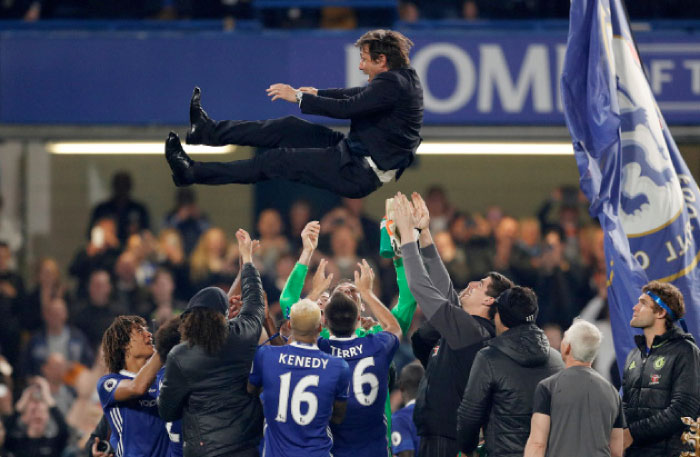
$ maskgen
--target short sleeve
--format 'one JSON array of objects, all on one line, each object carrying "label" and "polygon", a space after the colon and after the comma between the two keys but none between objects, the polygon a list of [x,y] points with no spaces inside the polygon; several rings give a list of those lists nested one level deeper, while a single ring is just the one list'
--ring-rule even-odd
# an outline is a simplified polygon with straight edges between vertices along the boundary
[{"label": "short sleeve", "polygon": [[391,439],[392,453],[396,455],[404,451],[417,451],[416,445],[413,441],[413,436],[410,429],[410,425],[406,422],[411,418],[404,416],[400,416],[394,415],[392,419],[392,428]]},{"label": "short sleeve", "polygon": [[398,348],[400,344],[400,342],[397,336],[391,333],[383,331],[376,334],[375,337],[380,343],[384,350],[384,352],[388,354],[388,359],[392,360],[394,355]]},{"label": "short sleeve", "polygon": [[612,428],[627,428],[627,424],[622,405],[620,397],[616,393],[617,403],[618,413]]},{"label": "short sleeve", "polygon": [[545,381],[541,381],[537,386],[535,392],[533,402],[533,413],[539,413],[551,416],[551,392],[548,385]]},{"label": "short sleeve", "polygon": [[340,362],[340,374],[338,378],[338,382],[336,387],[335,398],[336,401],[346,401],[349,397],[350,378],[351,378],[350,370],[349,366],[346,361],[342,359],[336,358]]},{"label": "short sleeve", "polygon": [[270,346],[262,346],[258,348],[253,361],[249,378],[249,383],[257,387],[262,387],[262,373],[264,365],[264,357],[265,353],[269,350]]},{"label": "short sleeve", "polygon": [[113,375],[106,375],[101,378],[98,382],[97,389],[101,404],[103,409],[114,405],[118,402],[114,399],[114,394],[118,385],[121,380],[122,379],[118,377]]}]

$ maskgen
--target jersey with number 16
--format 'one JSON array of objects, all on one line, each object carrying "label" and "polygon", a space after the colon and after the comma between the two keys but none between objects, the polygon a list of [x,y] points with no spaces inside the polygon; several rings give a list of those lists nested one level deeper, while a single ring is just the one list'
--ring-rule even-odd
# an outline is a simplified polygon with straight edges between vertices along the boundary
[{"label": "jersey with number 16", "polygon": [[269,457],[329,457],[332,445],[332,440],[328,426],[332,414],[334,401],[347,401],[350,376],[348,364],[343,360],[329,355],[321,351],[314,345],[294,343],[286,346],[261,346],[257,351],[249,379],[250,384],[263,388],[261,396],[265,419],[264,444],[264,456]]}]

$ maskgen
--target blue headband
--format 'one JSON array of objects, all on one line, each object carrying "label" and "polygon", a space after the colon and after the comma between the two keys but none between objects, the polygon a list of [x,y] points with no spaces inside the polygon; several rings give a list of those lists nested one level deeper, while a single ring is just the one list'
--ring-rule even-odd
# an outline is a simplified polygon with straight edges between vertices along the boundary
[{"label": "blue headband", "polygon": [[683,330],[687,332],[687,326],[682,318],[678,319],[670,308],[659,296],[654,293],[650,291],[644,292],[657,304],[663,309],[667,312],[673,322],[678,321],[683,329]]}]

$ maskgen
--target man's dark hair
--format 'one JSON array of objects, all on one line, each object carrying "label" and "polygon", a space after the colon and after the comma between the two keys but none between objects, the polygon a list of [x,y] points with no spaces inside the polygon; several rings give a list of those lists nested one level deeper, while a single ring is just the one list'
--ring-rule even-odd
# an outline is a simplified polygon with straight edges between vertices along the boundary
[{"label": "man's dark hair", "polygon": [[411,363],[404,366],[401,371],[399,382],[399,388],[402,392],[406,392],[406,395],[411,398],[416,398],[419,384],[424,374],[424,367],[418,363]]},{"label": "man's dark hair", "polygon": [[332,294],[324,309],[324,314],[328,328],[333,335],[339,337],[350,337],[354,333],[359,315],[359,309],[356,303],[342,291],[337,291]]},{"label": "man's dark hair", "polygon": [[180,325],[180,329],[182,340],[187,342],[190,347],[196,345],[202,347],[208,355],[215,355],[223,346],[228,336],[228,328],[225,316],[216,310],[208,308],[194,308],[185,314]]},{"label": "man's dark hair", "polygon": [[147,326],[146,320],[138,316],[117,316],[103,335],[102,344],[105,361],[110,373],[117,373],[125,368],[125,361],[126,351],[131,339],[131,334],[134,329]]},{"label": "man's dark hair", "polygon": [[514,286],[515,285],[512,281],[502,274],[494,271],[490,271],[487,275],[491,280],[491,281],[485,293],[491,297],[496,298],[504,291]]},{"label": "man's dark hair", "polygon": [[157,351],[162,361],[165,362],[168,354],[173,347],[181,342],[180,326],[181,320],[179,316],[177,316],[170,319],[160,326],[154,335],[156,351]]},{"label": "man's dark hair", "polygon": [[367,32],[360,37],[354,45],[363,51],[366,45],[372,61],[376,61],[381,54],[386,55],[387,67],[391,70],[408,67],[410,63],[409,52],[414,43],[402,34],[396,31],[379,29]]},{"label": "man's dark hair", "polygon": [[114,194],[119,195],[128,195],[132,189],[132,178],[130,172],[123,170],[121,170],[114,173],[112,177],[112,189]]},{"label": "man's dark hair", "polygon": [[[642,292],[650,291],[659,297],[672,311],[676,320],[682,318],[685,314],[685,309],[684,298],[680,290],[672,284],[658,281],[652,281],[642,287]],[[669,331],[674,325],[674,321],[667,312],[665,320],[666,328]],[[660,313],[663,309],[655,301],[653,310]]]}]

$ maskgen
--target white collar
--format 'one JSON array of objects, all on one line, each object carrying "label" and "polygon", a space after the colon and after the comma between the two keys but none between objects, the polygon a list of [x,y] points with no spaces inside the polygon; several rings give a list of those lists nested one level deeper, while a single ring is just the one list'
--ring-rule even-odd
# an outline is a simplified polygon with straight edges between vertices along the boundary
[{"label": "white collar", "polygon": [[136,374],[126,370],[127,369],[124,369],[120,371],[119,374],[133,378],[137,377],[136,376]]},{"label": "white collar", "polygon": [[412,405],[415,404],[416,400],[416,399],[414,399],[412,400],[407,403],[406,403],[404,407],[407,407]]},{"label": "white collar", "polygon": [[318,346],[315,344],[310,344],[302,343],[295,341],[291,343],[288,345],[306,349],[314,349],[318,350]]},{"label": "white collar", "polygon": [[337,337],[333,335],[332,334],[329,338],[330,340],[343,341],[350,341],[357,338],[357,335],[355,334],[351,335],[353,336],[347,337]]}]

